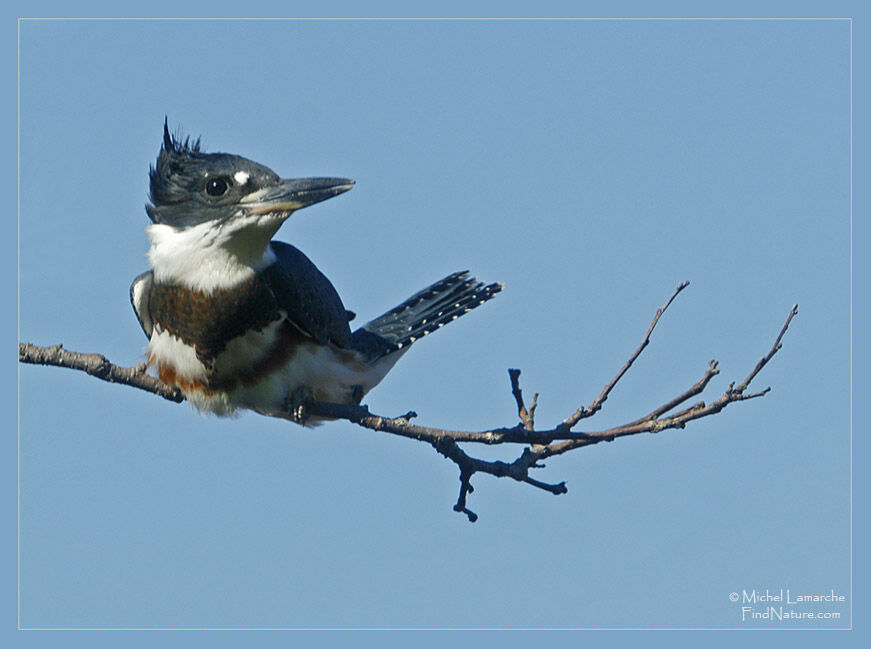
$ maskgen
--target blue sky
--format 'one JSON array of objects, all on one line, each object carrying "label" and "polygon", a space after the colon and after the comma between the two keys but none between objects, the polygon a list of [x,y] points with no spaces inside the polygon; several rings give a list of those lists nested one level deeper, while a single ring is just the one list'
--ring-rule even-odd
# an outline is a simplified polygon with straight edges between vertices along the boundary
[{"label": "blue sky", "polygon": [[[850,625],[850,23],[843,21],[771,22],[23,22],[20,27],[20,339],[104,354],[121,365],[139,362],[145,341],[126,299],[130,280],[145,269],[147,171],[158,151],[163,119],[204,141],[205,149],[243,154],[287,176],[334,175],[357,179],[353,192],[296,214],[278,234],[313,258],[363,322],[448,272],[465,268],[508,287],[495,301],[417,345],[366,401],[379,414],[419,412],[421,424],[478,429],[515,423],[506,369],[519,366],[526,393],[540,392],[539,423],[550,426],[594,399],[642,338],[651,316],[682,279],[692,282],[662,320],[650,346],[589,427],[600,428],[636,418],[695,383],[712,357],[721,362],[708,399],[743,377],[771,344],[793,303],[801,308],[781,352],[756,381],[772,393],[676,432],[630,438],[551,459],[535,478],[567,482],[569,493],[558,498],[513,482],[477,475],[470,505],[481,517],[473,526],[451,510],[458,486],[456,467],[423,445],[334,422],[311,431],[253,415],[221,420],[71,371],[23,366],[20,372],[20,625],[26,627],[727,627],[819,628]],[[752,589],[847,594],[840,621],[744,622],[729,593]],[[473,449],[488,457],[513,458],[519,451]]]}]

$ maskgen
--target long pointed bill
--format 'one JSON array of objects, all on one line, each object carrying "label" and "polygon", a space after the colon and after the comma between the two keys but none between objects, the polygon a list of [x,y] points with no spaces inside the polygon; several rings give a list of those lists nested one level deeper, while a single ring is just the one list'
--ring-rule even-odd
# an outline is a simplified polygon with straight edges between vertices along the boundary
[{"label": "long pointed bill", "polygon": [[240,202],[251,212],[258,214],[267,214],[277,212],[291,212],[336,196],[351,189],[355,181],[349,179],[339,178],[314,177],[298,179],[282,179],[277,185],[259,190],[244,197]]}]

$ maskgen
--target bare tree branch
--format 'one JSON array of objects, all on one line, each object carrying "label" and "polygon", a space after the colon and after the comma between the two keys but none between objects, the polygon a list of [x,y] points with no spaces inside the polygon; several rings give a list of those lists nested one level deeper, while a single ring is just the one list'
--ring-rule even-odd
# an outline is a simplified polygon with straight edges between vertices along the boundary
[{"label": "bare tree branch", "polygon": [[[792,320],[798,314],[797,305],[793,306],[773,346],[739,385],[731,383],[722,395],[710,403],[702,401],[666,416],[676,408],[703,392],[719,371],[717,362],[712,360],[701,378],[684,392],[639,418],[622,425],[602,430],[585,432],[572,430],[580,421],[593,416],[599,411],[615,387],[650,342],[651,335],[665,311],[689,282],[682,282],[655,315],[638,347],[589,407],[582,406],[551,430],[535,430],[535,416],[538,394],[534,395],[529,407],[525,404],[520,386],[520,369],[509,369],[510,388],[516,404],[519,423],[511,428],[500,427],[482,431],[459,431],[420,426],[410,421],[418,415],[412,411],[397,417],[385,417],[371,413],[367,406],[316,402],[304,404],[308,415],[346,420],[368,429],[418,440],[432,445],[437,452],[456,464],[460,472],[460,492],[453,510],[465,514],[472,523],[478,516],[466,507],[467,497],[474,489],[470,481],[476,473],[484,473],[497,477],[509,477],[556,495],[568,492],[564,482],[550,484],[533,479],[529,474],[531,469],[542,468],[541,460],[576,449],[627,436],[685,427],[689,422],[718,413],[732,403],[763,396],[771,389],[748,393],[750,384],[781,347],[783,338]],[[180,391],[147,374],[147,366],[117,367],[99,354],[82,354],[65,350],[62,346],[40,347],[27,343],[19,343],[19,361],[25,363],[51,365],[84,371],[103,380],[133,386],[176,402],[185,400]],[[513,462],[487,461],[471,456],[460,447],[460,443],[501,444],[521,444],[526,446]]]},{"label": "bare tree branch", "polygon": [[525,429],[530,431],[534,431],[534,413],[537,405],[538,393],[534,394],[530,407],[527,409],[523,401],[522,391],[519,385],[519,377],[521,373],[521,369],[508,369],[511,385],[511,389],[518,408],[518,415]]},{"label": "bare tree branch", "polygon": [[113,364],[100,354],[71,352],[64,349],[62,344],[45,347],[19,342],[19,361],[23,363],[57,366],[83,371],[104,381],[123,384],[153,393],[168,400],[180,403],[186,399],[179,389],[169,386],[147,373],[147,367],[145,363],[130,367],[120,367]]},{"label": "bare tree branch", "polygon": [[571,429],[582,419],[593,416],[600,410],[618,381],[623,377],[650,342],[650,337],[660,318],[678,295],[682,291],[690,284],[687,280],[678,285],[670,298],[656,313],[641,343],[611,381],[605,386],[600,394],[594,401],[588,409],[582,406],[569,417],[563,421],[562,426],[567,430]]}]

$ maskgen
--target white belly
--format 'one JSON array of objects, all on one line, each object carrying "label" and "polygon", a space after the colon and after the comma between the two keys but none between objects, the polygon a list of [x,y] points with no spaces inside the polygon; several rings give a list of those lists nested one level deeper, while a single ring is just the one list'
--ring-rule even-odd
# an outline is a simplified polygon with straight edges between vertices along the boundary
[{"label": "white belly", "polygon": [[209,369],[200,361],[193,348],[167,332],[155,329],[149,344],[149,364],[157,367],[159,376],[166,382],[181,388],[189,402],[201,412],[222,416],[233,415],[237,409],[250,409],[269,416],[286,417],[293,406],[293,400],[303,396],[320,401],[347,404],[356,403],[355,397],[364,395],[379,383],[405,350],[383,357],[372,365],[362,362],[356,352],[329,345],[321,346],[311,342],[296,344],[283,363],[252,379],[251,368],[264,364],[274,347],[280,324],[276,322],[259,332],[253,331],[230,341]]}]

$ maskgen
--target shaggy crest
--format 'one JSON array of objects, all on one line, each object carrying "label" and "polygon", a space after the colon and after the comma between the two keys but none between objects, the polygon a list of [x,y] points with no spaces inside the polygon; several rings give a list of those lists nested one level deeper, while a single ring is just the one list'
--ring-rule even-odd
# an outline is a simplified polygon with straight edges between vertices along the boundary
[{"label": "shaggy crest", "polygon": [[162,205],[177,204],[189,198],[193,182],[198,179],[196,174],[192,174],[193,168],[200,165],[204,156],[200,149],[200,139],[193,140],[170,134],[167,120],[165,119],[162,146],[155,165],[149,168],[150,191],[149,198],[151,205],[146,205],[146,211],[153,222],[160,222],[158,207]]}]

